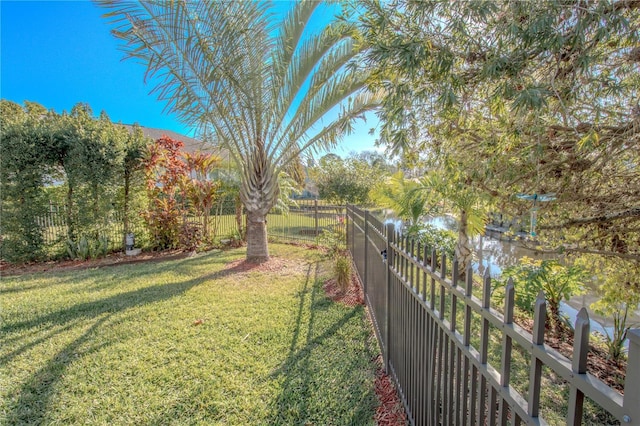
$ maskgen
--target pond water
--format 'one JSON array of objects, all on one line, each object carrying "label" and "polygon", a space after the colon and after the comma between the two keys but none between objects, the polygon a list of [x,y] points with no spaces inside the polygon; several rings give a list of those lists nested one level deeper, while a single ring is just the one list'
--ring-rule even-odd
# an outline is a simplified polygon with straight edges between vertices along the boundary
[{"label": "pond water", "polygon": [[[539,252],[523,246],[516,241],[512,241],[504,237],[500,232],[489,231],[485,234],[472,238],[474,257],[473,270],[479,274],[484,274],[487,269],[492,277],[498,277],[502,272],[503,268],[516,264],[524,256],[538,260],[558,258],[552,254]],[[612,333],[612,319],[596,315],[590,308],[590,304],[598,300],[598,297],[594,290],[596,283],[592,283],[585,294],[573,297],[568,301],[561,302],[561,313],[568,317],[571,324],[575,324],[577,314],[582,307],[586,308],[591,319],[591,331],[603,334]],[[441,229],[456,230],[458,225],[454,217],[447,216],[429,218],[426,222]],[[628,322],[640,328],[640,308],[628,318]],[[398,226],[401,222],[390,220]]]}]

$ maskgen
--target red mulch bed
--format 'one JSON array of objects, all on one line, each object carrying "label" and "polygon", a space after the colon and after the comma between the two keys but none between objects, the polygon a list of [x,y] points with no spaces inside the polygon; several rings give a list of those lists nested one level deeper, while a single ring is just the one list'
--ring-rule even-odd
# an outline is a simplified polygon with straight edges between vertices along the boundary
[{"label": "red mulch bed", "polygon": [[297,263],[293,261],[283,258],[271,256],[269,260],[259,263],[249,262],[244,259],[239,259],[235,261],[227,263],[225,267],[225,271],[231,273],[262,272],[276,272],[284,270],[284,269],[297,268]]},{"label": "red mulch bed", "polygon": [[382,357],[378,356],[375,362],[378,366],[376,373],[375,390],[380,404],[377,409],[375,415],[376,424],[380,426],[403,426],[407,424],[407,420],[406,413],[391,379],[384,371],[382,363]]},{"label": "red mulch bed", "polygon": [[328,279],[323,286],[324,291],[329,298],[334,301],[351,307],[360,305],[364,305],[364,296],[362,288],[356,276],[352,274],[351,282],[346,291],[342,291],[338,285],[335,279]]},{"label": "red mulch bed", "polygon": [[[407,419],[406,414],[395,387],[391,379],[384,371],[381,355],[374,360],[377,366],[375,374],[375,390],[377,398],[379,402],[374,418],[378,426],[403,426],[407,424]],[[362,285],[355,274],[351,276],[351,281],[346,291],[342,291],[338,285],[335,279],[329,279],[324,283],[323,288],[326,294],[331,300],[351,307],[355,306],[364,305],[364,295]]]},{"label": "red mulch bed", "polygon": [[[590,348],[588,353],[587,372],[598,378],[610,387],[622,394],[624,393],[624,383],[626,375],[627,364],[626,360],[621,360],[617,362],[609,358],[605,348],[598,346],[597,342],[591,336],[590,343]],[[573,331],[566,329],[554,334],[551,330],[547,329],[545,335],[545,343],[549,346],[555,349],[570,360],[573,358]],[[518,319],[517,323],[524,328],[531,332],[533,325],[533,319]]]},{"label": "red mulch bed", "polygon": [[2,276],[19,275],[34,273],[39,273],[53,271],[65,271],[80,270],[98,267],[136,263],[179,259],[193,256],[195,252],[187,252],[179,250],[164,250],[166,251],[148,252],[144,252],[136,256],[127,256],[122,252],[112,253],[103,258],[84,260],[68,260],[54,261],[20,264],[13,264],[5,262],[0,262],[0,273]]}]

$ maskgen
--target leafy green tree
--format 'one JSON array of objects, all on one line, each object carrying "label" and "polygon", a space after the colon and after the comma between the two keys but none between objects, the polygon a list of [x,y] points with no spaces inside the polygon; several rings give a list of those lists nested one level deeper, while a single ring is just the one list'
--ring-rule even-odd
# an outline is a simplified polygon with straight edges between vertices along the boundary
[{"label": "leafy green tree", "polygon": [[391,160],[384,154],[377,151],[366,150],[358,152],[351,152],[348,157],[350,157],[368,164],[373,168],[383,170],[385,175],[388,174],[392,174],[397,171],[397,167],[395,163]]},{"label": "leafy green tree", "polygon": [[53,145],[46,148],[50,163],[63,172],[67,193],[65,208],[69,239],[74,245],[81,236],[94,242],[106,233],[114,213],[118,190],[121,186],[120,178],[125,151],[126,134],[123,129],[118,129],[110,120],[106,113],[102,112],[98,119],[94,118],[92,110],[88,105],[80,103],[73,107],[69,114],[64,113],[60,115],[57,127],[53,133]]},{"label": "leafy green tree", "polygon": [[373,185],[386,179],[385,171],[381,168],[371,166],[368,162],[354,157],[349,157],[344,160],[334,154],[328,154],[321,158],[317,167],[310,168],[310,176],[318,189],[320,198],[334,204],[343,205],[347,203],[354,204],[366,204],[370,202],[369,193]]},{"label": "leafy green tree", "polygon": [[427,215],[436,211],[437,204],[434,198],[426,191],[421,191],[421,186],[417,179],[407,179],[401,170],[391,176],[377,183],[371,191],[370,195],[373,202],[378,206],[392,209],[397,217],[410,223],[406,234],[412,237],[417,236],[419,231],[423,228],[422,219]]},{"label": "leafy green tree", "polygon": [[98,238],[107,224],[104,219],[112,213],[119,183],[118,181],[125,151],[123,136],[123,130],[115,127],[105,112],[101,113],[97,120],[93,118],[91,109],[87,106],[80,104],[72,109],[71,115],[72,121],[77,121],[81,124],[72,123],[73,129],[74,146],[71,152],[75,157],[73,161],[75,174],[79,184],[78,202],[80,207],[78,217],[84,233],[88,233],[92,238]]},{"label": "leafy green tree", "polygon": [[331,146],[351,130],[351,122],[376,106],[376,97],[363,90],[368,73],[355,62],[363,48],[354,38],[354,25],[345,20],[333,19],[317,31],[312,31],[310,23],[317,8],[326,6],[318,2],[297,2],[278,27],[274,27],[267,2],[118,2],[105,0],[98,3],[112,10],[108,14],[115,26],[113,34],[124,41],[127,55],[146,64],[148,76],[160,76],[155,87],[160,99],[186,123],[198,127],[205,138],[218,141],[228,149],[242,176],[241,199],[247,212],[247,260],[259,262],[269,258],[265,218],[279,196],[278,178],[280,171],[306,150]]},{"label": "leafy green tree", "polygon": [[[22,107],[7,101],[2,101],[2,161],[3,212],[4,232],[11,236],[4,240],[4,250],[8,257],[27,260],[44,257],[46,248],[52,254],[42,238],[43,217],[51,202],[65,206],[68,247],[78,247],[82,238],[86,247],[105,246],[106,234],[116,219],[115,212],[124,204],[125,230],[128,230],[130,185],[137,172],[140,152],[144,139],[139,128],[130,134],[124,127],[114,125],[104,112],[96,119],[88,105],[78,104],[68,113],[58,114],[30,101]],[[124,188],[124,203],[120,202]]]},{"label": "leafy green tree", "polygon": [[373,0],[360,2],[367,8],[361,19],[364,36],[370,46],[368,61],[375,69],[372,87],[386,89],[380,138],[395,152],[420,151],[430,167],[439,167],[453,157],[459,164],[469,190],[490,194],[504,211],[516,212],[524,206],[515,194],[554,193],[557,200],[545,206],[539,220],[548,244],[578,253],[596,253],[637,262],[640,258],[638,189],[640,184],[638,137],[640,75],[636,72],[640,56],[638,51],[640,18],[637,3],[624,1],[562,2],[523,2],[515,0],[464,2],[452,7],[449,1],[416,2],[399,0],[388,4]]},{"label": "leafy green tree", "polygon": [[139,212],[144,210],[144,205],[146,200],[141,199],[144,193],[144,183],[142,178],[143,162],[147,142],[147,138],[143,135],[142,130],[138,125],[134,125],[131,131],[119,126],[120,131],[124,131],[128,132],[124,136],[124,153],[121,170],[122,182],[122,192],[123,232],[123,237],[122,246],[126,247],[126,235],[132,232],[131,223],[140,219]]},{"label": "leafy green tree", "polygon": [[540,292],[544,292],[549,313],[547,321],[558,333],[561,329],[562,319],[560,315],[560,304],[562,300],[569,300],[572,296],[582,294],[584,290],[584,282],[587,277],[584,269],[577,265],[567,266],[561,264],[556,260],[535,260],[524,257],[518,264],[505,268],[501,276],[497,281],[497,292],[494,288],[494,295],[501,301],[504,295],[503,291],[510,277],[513,281],[515,289],[515,304],[522,312],[532,315],[537,297]]},{"label": "leafy green tree", "polygon": [[48,137],[47,132],[43,130],[51,116],[42,106],[32,103],[26,103],[24,108],[10,101],[2,100],[0,104],[0,167],[1,225],[0,230],[2,235],[1,248],[1,258],[11,261],[22,261],[37,260],[45,257],[42,229],[37,219],[45,213],[45,197],[44,186],[46,178],[47,166],[45,155],[40,148],[42,141]]},{"label": "leafy green tree", "polygon": [[473,259],[470,237],[481,233],[484,229],[486,208],[482,196],[473,190],[469,185],[451,172],[448,177],[444,173],[433,172],[420,179],[420,190],[437,197],[443,202],[442,210],[446,212],[454,212],[457,216],[458,227],[457,234],[457,242],[455,248],[455,255],[459,262],[460,270],[464,274]]}]

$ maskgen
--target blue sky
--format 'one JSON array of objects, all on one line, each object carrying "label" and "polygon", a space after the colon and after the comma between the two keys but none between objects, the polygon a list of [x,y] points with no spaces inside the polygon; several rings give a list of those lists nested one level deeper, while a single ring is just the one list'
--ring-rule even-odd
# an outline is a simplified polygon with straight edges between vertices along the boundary
[{"label": "blue sky", "polygon": [[[68,111],[78,102],[88,103],[97,116],[104,109],[114,122],[129,124],[136,122],[144,126],[172,130],[190,136],[191,130],[179,122],[175,116],[164,111],[164,103],[157,100],[155,95],[149,94],[154,86],[144,83],[144,66],[132,60],[122,61],[123,54],[118,48],[118,41],[110,34],[107,22],[102,16],[104,10],[87,1],[12,1],[0,0],[0,97],[21,104],[26,100],[36,102],[57,112]],[[351,151],[373,150],[374,138],[367,133],[378,122],[372,117],[365,123],[357,123],[355,133],[347,137],[334,152],[344,157]]]}]

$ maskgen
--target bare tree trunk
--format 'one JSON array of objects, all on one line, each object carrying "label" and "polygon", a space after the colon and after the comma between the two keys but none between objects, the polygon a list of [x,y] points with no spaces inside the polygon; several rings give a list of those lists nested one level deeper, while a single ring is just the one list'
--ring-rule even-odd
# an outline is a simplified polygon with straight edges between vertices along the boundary
[{"label": "bare tree trunk", "polygon": [[247,212],[247,261],[253,263],[261,263],[269,260],[269,255],[266,222],[266,216],[259,213]]},{"label": "bare tree trunk", "polygon": [[458,239],[455,251],[456,258],[458,259],[459,265],[459,269],[463,275],[472,261],[472,251],[467,231],[468,225],[467,212],[463,209],[460,213],[459,227],[458,232]]}]

